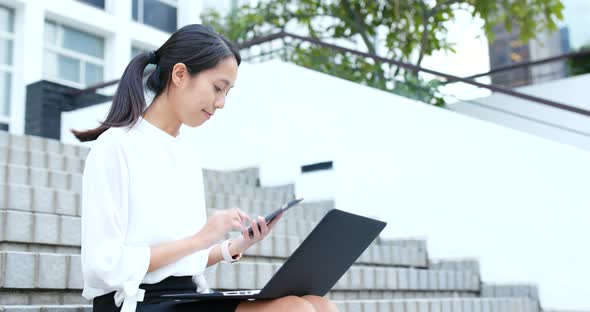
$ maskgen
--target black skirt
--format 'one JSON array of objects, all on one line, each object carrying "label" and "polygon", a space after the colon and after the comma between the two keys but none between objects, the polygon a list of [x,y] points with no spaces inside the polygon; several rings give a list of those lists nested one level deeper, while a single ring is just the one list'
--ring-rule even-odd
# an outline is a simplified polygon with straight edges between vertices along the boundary
[{"label": "black skirt", "polygon": [[[189,312],[201,311],[205,312],[209,311],[230,312],[234,312],[241,300],[234,300],[230,299],[220,300],[193,301],[189,300],[178,301],[167,299],[158,299],[157,296],[161,294],[177,292],[187,292],[194,291],[196,287],[192,280],[192,276],[183,276],[181,277],[171,276],[155,284],[142,284],[138,287],[145,290],[144,301],[138,302],[136,312]],[[93,299],[93,312],[119,312],[122,308],[115,306],[114,297],[115,291],[98,297]]]}]

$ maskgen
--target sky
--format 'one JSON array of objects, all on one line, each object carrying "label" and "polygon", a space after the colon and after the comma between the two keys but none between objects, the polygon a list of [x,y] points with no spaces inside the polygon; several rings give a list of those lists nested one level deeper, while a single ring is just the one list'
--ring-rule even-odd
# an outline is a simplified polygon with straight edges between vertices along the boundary
[{"label": "sky", "polygon": [[[489,64],[488,41],[482,29],[483,23],[482,19],[473,19],[468,12],[462,11],[457,11],[455,21],[447,24],[448,30],[448,41],[455,44],[456,53],[448,52],[436,52],[431,56],[425,57],[422,67],[439,71],[445,73],[463,77],[486,72],[490,69]],[[441,92],[463,99],[469,99],[486,96],[491,93],[487,90],[460,83],[456,83],[444,87]],[[485,77],[477,80],[483,83],[489,83],[489,79]],[[452,102],[455,98],[449,98]]]},{"label": "sky", "polygon": [[[490,71],[489,63],[488,42],[482,28],[483,22],[480,18],[474,19],[465,11],[456,11],[456,21],[448,24],[448,41],[456,44],[455,48],[458,53],[446,53],[440,52],[425,58],[422,64],[423,67],[463,77]],[[563,13],[564,19],[558,23],[560,27],[568,26],[570,35],[570,48],[577,49],[590,43],[590,34],[587,30],[590,25],[590,0],[562,0],[564,7]],[[460,83],[456,83],[443,88],[442,92],[453,96],[448,98],[449,102],[453,102],[456,98],[465,99],[470,99],[487,96],[491,92]],[[476,80],[483,83],[491,83],[487,77]]]},{"label": "sky", "polygon": [[577,49],[584,45],[590,45],[590,34],[587,29],[590,25],[590,0],[561,0],[564,5],[564,21],[561,23],[569,27],[570,35],[570,44],[572,48]]},{"label": "sky", "polygon": [[[483,21],[479,18],[473,19],[468,12],[458,10],[454,21],[446,25],[448,29],[448,41],[455,44],[456,53],[450,53],[439,52],[425,58],[422,64],[423,67],[463,77],[489,71],[489,64],[488,41],[482,29]],[[561,0],[565,7],[563,11],[564,20],[559,23],[560,27],[568,25],[570,33],[570,46],[576,49],[586,44],[590,44],[590,34],[586,31],[590,23],[590,0]],[[445,87],[441,91],[445,94],[451,95],[446,99],[451,102],[459,99],[472,99],[487,96],[491,92],[461,83],[456,83]],[[220,1],[205,0],[204,6],[215,6],[219,9],[228,9],[232,1]],[[490,83],[489,77],[483,77],[476,80],[483,83]],[[258,1],[252,0],[238,0],[239,4],[249,2],[253,4]]]}]

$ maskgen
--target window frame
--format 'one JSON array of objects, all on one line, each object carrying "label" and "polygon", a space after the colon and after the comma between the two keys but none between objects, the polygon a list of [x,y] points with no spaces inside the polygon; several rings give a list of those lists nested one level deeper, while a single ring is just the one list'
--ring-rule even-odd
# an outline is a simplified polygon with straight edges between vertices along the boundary
[{"label": "window frame", "polygon": [[45,18],[44,27],[49,23],[56,25],[56,42],[60,43],[63,41],[64,29],[66,27],[78,32],[97,37],[103,39],[103,58],[100,58],[62,47],[53,42],[47,42],[44,32],[43,37],[43,57],[45,58],[47,50],[58,55],[62,55],[68,57],[73,58],[80,62],[79,75],[79,81],[77,82],[61,78],[61,77],[49,75],[46,68],[45,60],[43,65],[43,75],[44,79],[69,86],[81,89],[85,88],[90,85],[86,85],[86,71],[85,67],[86,63],[102,67],[102,80],[104,81],[105,74],[106,58],[106,38],[103,37],[96,34],[84,31],[66,24],[61,23],[51,19]]},{"label": "window frame", "polygon": [[[164,30],[163,30],[152,25],[146,24],[144,21],[144,0],[137,0],[137,20],[133,19],[133,14],[134,16],[133,8],[132,11],[132,21],[154,28],[160,31],[167,32],[169,32]],[[154,0],[175,8],[176,9],[176,13],[178,16],[178,9],[179,5],[177,0]],[[178,20],[177,18],[177,23],[176,28],[178,28]]]},{"label": "window frame", "polygon": [[7,103],[9,112],[8,115],[0,114],[0,124],[7,125],[10,130],[11,122],[12,105],[14,94],[14,72],[15,68],[14,64],[15,46],[16,36],[15,32],[16,24],[15,16],[16,18],[16,13],[14,8],[2,5],[0,5],[0,8],[8,10],[12,16],[12,32],[0,30],[0,39],[4,39],[11,42],[11,56],[10,65],[4,64],[0,64],[0,73],[3,74],[8,73],[10,77],[9,102]]},{"label": "window frame", "polygon": [[107,5],[107,1],[109,0],[104,0],[104,2],[103,7],[100,7],[87,2],[82,0],[76,0],[76,1],[84,4],[91,7],[104,11],[106,11]]}]

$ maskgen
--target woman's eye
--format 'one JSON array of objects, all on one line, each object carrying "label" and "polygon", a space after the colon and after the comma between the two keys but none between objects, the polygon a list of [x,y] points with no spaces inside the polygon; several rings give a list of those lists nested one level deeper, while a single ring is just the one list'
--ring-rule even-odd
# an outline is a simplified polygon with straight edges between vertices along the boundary
[{"label": "woman's eye", "polygon": [[214,86],[214,87],[216,91],[216,92],[220,92],[223,90],[217,86]]}]

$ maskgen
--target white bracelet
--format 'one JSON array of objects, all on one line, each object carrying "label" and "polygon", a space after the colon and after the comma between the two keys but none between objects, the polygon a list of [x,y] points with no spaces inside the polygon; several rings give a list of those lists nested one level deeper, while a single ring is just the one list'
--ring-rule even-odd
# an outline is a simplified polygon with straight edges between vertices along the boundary
[{"label": "white bracelet", "polygon": [[221,246],[221,253],[225,262],[230,263],[232,263],[238,261],[241,257],[242,256],[241,253],[236,256],[235,258],[231,256],[229,251],[229,247],[228,247],[231,242],[229,239],[222,242],[220,248]]}]

